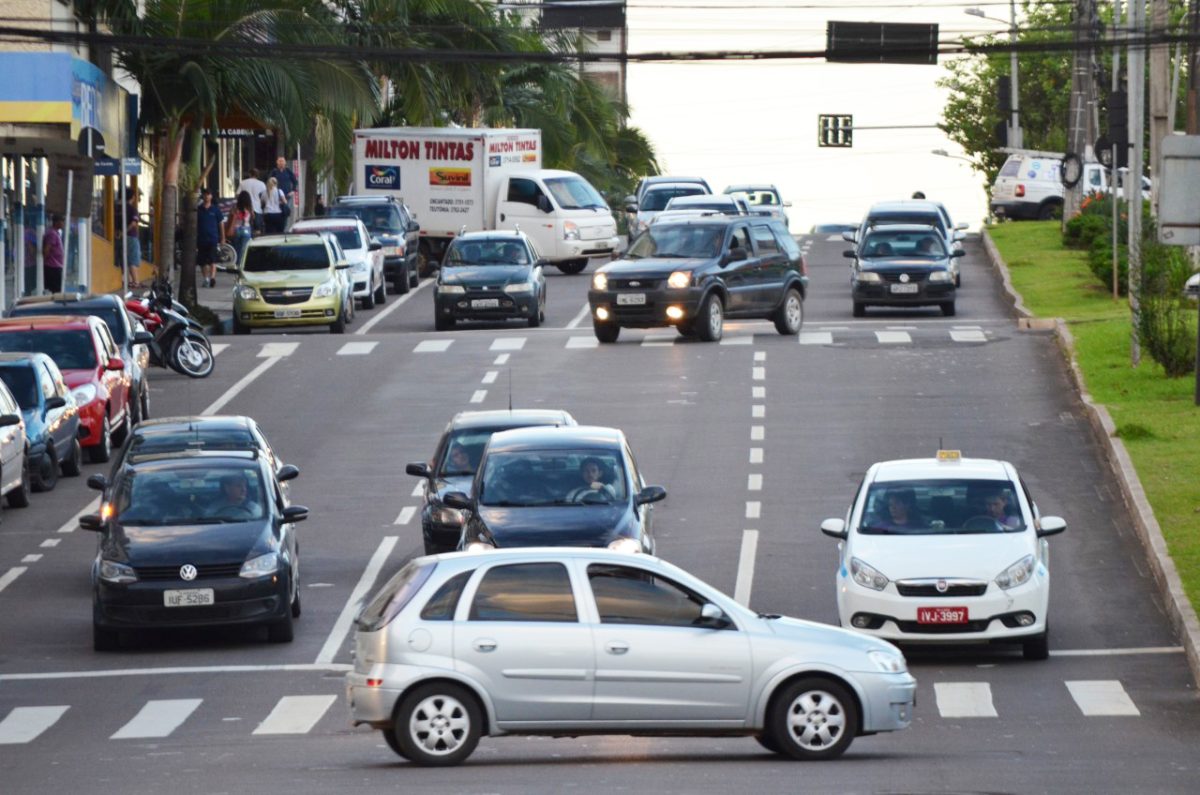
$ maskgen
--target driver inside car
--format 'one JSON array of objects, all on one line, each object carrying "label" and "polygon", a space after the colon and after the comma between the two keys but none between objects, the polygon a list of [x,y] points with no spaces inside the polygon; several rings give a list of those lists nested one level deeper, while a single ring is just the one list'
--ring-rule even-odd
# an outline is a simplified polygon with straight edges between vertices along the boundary
[{"label": "driver inside car", "polygon": [[589,456],[582,460],[579,467],[579,473],[583,483],[570,491],[567,496],[567,500],[573,502],[594,501],[586,499],[589,494],[601,495],[601,499],[595,501],[610,502],[616,500],[616,492],[612,485],[605,482],[605,469],[603,464],[598,458]]},{"label": "driver inside car", "polygon": [[261,509],[258,503],[251,497],[247,479],[243,474],[227,474],[220,477],[220,495],[216,503],[209,508],[206,514],[210,517],[255,517],[261,514]]}]

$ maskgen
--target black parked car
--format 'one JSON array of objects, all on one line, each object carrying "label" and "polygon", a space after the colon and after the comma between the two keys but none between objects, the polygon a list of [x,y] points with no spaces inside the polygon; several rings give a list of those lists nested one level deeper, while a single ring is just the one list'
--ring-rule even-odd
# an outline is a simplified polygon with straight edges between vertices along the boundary
[{"label": "black parked car", "polygon": [[152,340],[152,335],[143,329],[130,315],[120,297],[113,294],[58,293],[50,295],[21,297],[6,313],[6,317],[22,317],[36,315],[95,315],[104,321],[120,351],[126,372],[132,380],[129,408],[131,424],[150,417],[150,393],[147,375],[149,364],[149,350],[147,346]]},{"label": "black parked car", "polygon": [[0,377],[18,403],[24,419],[32,490],[49,491],[55,487],[60,470],[67,477],[81,474],[82,456],[79,409],[74,398],[54,360],[42,353],[0,352]]},{"label": "black parked car", "polygon": [[622,327],[674,326],[683,336],[696,336],[707,342],[721,339],[725,318],[770,318],[781,335],[798,335],[803,321],[803,303],[807,287],[806,266],[798,245],[780,221],[774,218],[707,216],[653,224],[634,240],[622,258],[597,269],[588,295],[596,338],[605,343],[615,342]]},{"label": "black parked car", "polygon": [[843,255],[854,260],[851,278],[854,317],[863,317],[868,306],[912,307],[933,305],[940,307],[944,316],[954,316],[956,312],[956,288],[952,260],[965,254],[962,250],[947,251],[943,239],[935,229],[926,225],[890,225],[871,229],[856,250],[845,251]]},{"label": "black parked car", "polygon": [[429,463],[409,463],[406,468],[407,474],[427,479],[421,516],[425,554],[454,551],[459,547],[464,520],[464,511],[444,506],[443,499],[448,492],[470,493],[473,480],[485,447],[494,433],[513,429],[537,426],[553,426],[568,427],[578,425],[567,411],[530,409],[466,412],[457,413],[446,427]]},{"label": "black parked car", "polygon": [[458,320],[523,320],[531,327],[538,327],[544,319],[547,296],[546,282],[543,271],[546,262],[540,258],[531,240],[521,231],[495,231],[464,234],[454,239],[448,247],[439,272],[435,295],[435,329],[442,330],[453,328]]},{"label": "black parked car", "polygon": [[97,652],[117,648],[120,630],[238,624],[264,624],[271,642],[291,642],[294,636],[293,619],[300,615],[299,558],[294,523],[307,519],[308,508],[290,505],[267,458],[255,452],[196,452],[130,456],[112,484],[102,474],[89,477],[88,486],[111,493],[101,513],[81,516],[80,527],[99,533],[99,552],[91,568],[94,591],[93,638]]},{"label": "black parked car", "polygon": [[468,512],[460,545],[465,550],[529,546],[572,546],[605,547],[620,551],[654,554],[653,504],[667,497],[662,486],[646,486],[622,431],[612,428],[578,426],[557,428],[525,428],[495,433],[488,443],[474,480],[472,496],[457,491],[444,494],[444,505]]},{"label": "black parked car", "polygon": [[419,231],[420,227],[408,207],[392,196],[342,196],[327,211],[327,217],[356,217],[362,220],[373,238],[377,239],[383,245],[385,278],[391,281],[394,293],[403,294],[419,284],[420,276],[427,275],[428,265],[422,265],[423,257],[419,257]]}]

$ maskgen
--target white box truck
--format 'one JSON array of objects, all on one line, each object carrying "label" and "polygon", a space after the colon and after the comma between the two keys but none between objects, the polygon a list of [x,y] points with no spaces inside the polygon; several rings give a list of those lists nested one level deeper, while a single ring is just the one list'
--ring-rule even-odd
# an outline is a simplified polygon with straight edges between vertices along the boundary
[{"label": "white box truck", "polygon": [[619,245],[615,219],[603,198],[584,178],[570,171],[541,169],[542,146],[540,129],[415,128],[399,127],[355,131],[355,193],[359,195],[394,195],[411,209],[420,225],[420,250],[430,262],[439,262],[449,241],[460,233],[518,228],[533,240],[542,258],[567,273],[578,273],[586,267],[589,258],[614,256]]}]

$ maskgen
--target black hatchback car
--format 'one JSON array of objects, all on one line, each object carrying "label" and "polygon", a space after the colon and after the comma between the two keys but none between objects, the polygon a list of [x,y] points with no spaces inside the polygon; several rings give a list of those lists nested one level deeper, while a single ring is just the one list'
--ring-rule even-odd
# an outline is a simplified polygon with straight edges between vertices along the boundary
[{"label": "black hatchback car", "polygon": [[652,225],[634,240],[622,258],[601,267],[594,275],[588,296],[596,338],[605,343],[616,342],[622,327],[640,328],[674,326],[680,334],[714,342],[722,337],[724,318],[767,318],[773,320],[779,334],[798,335],[803,321],[803,303],[807,288],[807,270],[800,248],[780,221],[772,218],[734,217],[715,214]]},{"label": "black hatchback car", "polygon": [[[118,648],[120,630],[240,624],[265,624],[270,642],[291,642],[294,634],[293,619],[300,615],[298,544],[294,524],[307,518],[308,508],[290,505],[267,459],[255,452],[193,452],[129,457],[109,489],[111,496],[102,505],[101,513],[80,516],[80,527],[99,533],[99,551],[93,563],[93,642],[97,652]],[[92,475],[87,485],[102,490],[110,485],[102,475]]]},{"label": "black hatchback car", "polygon": [[420,277],[427,273],[421,262],[424,258],[419,256],[419,225],[407,206],[391,196],[342,196],[327,211],[327,215],[333,217],[356,217],[362,220],[372,236],[380,241],[383,247],[385,278],[391,281],[394,293],[404,294],[418,285]]},{"label": "black hatchback car", "polygon": [[937,305],[945,316],[954,316],[956,312],[956,290],[954,274],[951,265],[953,258],[964,256],[962,249],[947,251],[943,240],[936,230],[926,225],[890,225],[870,229],[856,250],[845,251],[843,255],[854,260],[851,280],[853,316],[863,317],[868,306],[910,307]]},{"label": "black hatchback car", "polygon": [[435,292],[435,329],[442,330],[453,328],[458,320],[523,320],[531,327],[538,327],[545,318],[547,291],[544,271],[545,261],[539,257],[535,247],[525,234],[519,231],[494,231],[464,234],[451,242],[442,261]]},{"label": "black hatchback car", "polygon": [[466,550],[530,546],[570,546],[603,547],[620,551],[654,554],[653,504],[667,497],[662,486],[646,486],[622,431],[613,428],[578,426],[559,428],[525,428],[496,433],[490,438],[474,480],[472,496],[459,492],[445,493],[444,504],[468,512],[459,547]]}]

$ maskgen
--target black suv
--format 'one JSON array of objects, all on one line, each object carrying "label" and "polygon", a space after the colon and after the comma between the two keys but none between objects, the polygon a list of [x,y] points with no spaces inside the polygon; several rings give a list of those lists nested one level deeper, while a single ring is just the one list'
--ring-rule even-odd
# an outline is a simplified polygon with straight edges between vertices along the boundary
[{"label": "black suv", "polygon": [[603,343],[615,342],[622,326],[640,328],[674,326],[681,335],[714,342],[722,337],[724,318],[771,318],[780,334],[798,335],[803,322],[803,302],[807,287],[807,268],[799,247],[780,221],[772,218],[734,217],[714,214],[654,224],[635,239],[621,259],[601,267],[594,275],[588,295],[596,337]]},{"label": "black suv", "polygon": [[371,235],[379,240],[383,247],[385,279],[390,280],[393,286],[393,293],[404,294],[419,284],[420,275],[427,275],[419,257],[419,225],[408,208],[393,196],[343,196],[326,212],[331,217],[356,217],[362,220]]}]

